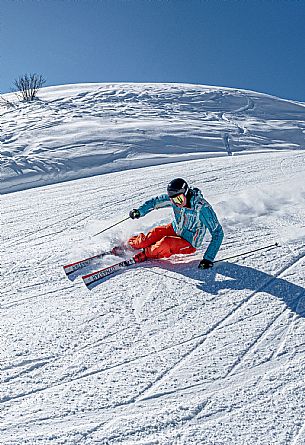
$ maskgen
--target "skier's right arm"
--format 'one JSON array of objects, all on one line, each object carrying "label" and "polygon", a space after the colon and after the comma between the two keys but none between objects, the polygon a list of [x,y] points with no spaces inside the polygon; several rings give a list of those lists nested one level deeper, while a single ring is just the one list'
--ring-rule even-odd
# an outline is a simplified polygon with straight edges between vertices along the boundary
[{"label": "skier's right arm", "polygon": [[171,207],[171,203],[170,199],[167,194],[162,194],[164,195],[161,195],[146,201],[137,209],[141,217],[144,216],[152,210],[167,207]]}]

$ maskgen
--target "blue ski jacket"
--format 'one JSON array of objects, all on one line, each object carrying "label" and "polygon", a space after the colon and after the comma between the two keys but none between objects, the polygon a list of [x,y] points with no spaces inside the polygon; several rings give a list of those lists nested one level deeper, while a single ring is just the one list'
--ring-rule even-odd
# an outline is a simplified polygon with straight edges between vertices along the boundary
[{"label": "blue ski jacket", "polygon": [[188,241],[193,247],[197,248],[201,247],[207,228],[210,233],[212,238],[204,255],[204,259],[214,261],[222,242],[224,235],[223,230],[212,207],[203,197],[200,190],[196,188],[190,188],[191,195],[189,207],[179,207],[172,202],[167,194],[160,195],[145,202],[138,209],[141,216],[144,216],[152,210],[167,207],[172,207],[174,214],[174,220],[172,223],[173,228],[177,235]]}]

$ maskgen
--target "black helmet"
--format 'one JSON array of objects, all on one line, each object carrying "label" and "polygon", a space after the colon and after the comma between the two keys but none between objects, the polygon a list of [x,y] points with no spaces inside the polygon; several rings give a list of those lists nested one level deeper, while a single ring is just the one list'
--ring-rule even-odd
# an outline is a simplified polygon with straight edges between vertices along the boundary
[{"label": "black helmet", "polygon": [[167,187],[167,192],[169,197],[174,197],[182,193],[185,195],[186,195],[189,189],[187,182],[184,179],[180,178],[176,178],[169,183]]}]

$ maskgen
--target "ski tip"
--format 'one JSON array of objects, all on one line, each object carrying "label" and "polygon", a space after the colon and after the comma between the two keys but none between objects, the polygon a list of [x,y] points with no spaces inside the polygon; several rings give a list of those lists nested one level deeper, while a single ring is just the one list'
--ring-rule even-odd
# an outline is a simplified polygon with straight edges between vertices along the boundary
[{"label": "ski tip", "polygon": [[64,270],[66,276],[68,277],[72,275],[74,271],[75,273],[77,269],[72,266],[72,268],[69,264],[69,266],[63,266],[63,270]]},{"label": "ski tip", "polygon": [[105,269],[101,269],[103,270],[93,272],[82,276],[82,279],[84,283],[88,289],[92,289],[97,282],[101,282],[99,281],[103,278]]},{"label": "ski tip", "polygon": [[82,279],[86,287],[90,289],[94,287],[98,284],[102,282],[102,280],[116,272],[117,272],[121,269],[132,265],[135,264],[135,260],[132,258],[128,259],[130,260],[125,260],[121,262],[93,272],[86,275],[82,276]]},{"label": "ski tip", "polygon": [[86,280],[87,279],[83,276],[82,278],[83,282],[88,290],[91,290],[99,284],[100,284],[103,278],[100,278],[96,280],[92,281],[88,281],[88,279]]},{"label": "ski tip", "polygon": [[67,276],[72,272],[69,272],[69,268],[66,266],[62,266],[66,276]]},{"label": "ski tip", "polygon": [[93,288],[93,283],[87,283],[84,281],[83,281],[87,289],[90,290]]}]

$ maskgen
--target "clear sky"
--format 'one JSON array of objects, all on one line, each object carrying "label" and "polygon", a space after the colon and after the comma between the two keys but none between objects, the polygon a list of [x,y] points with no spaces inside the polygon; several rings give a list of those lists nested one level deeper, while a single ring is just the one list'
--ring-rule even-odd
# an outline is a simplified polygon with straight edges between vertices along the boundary
[{"label": "clear sky", "polygon": [[9,91],[15,78],[20,74],[32,72],[43,74],[49,85],[84,82],[183,82],[251,89],[285,98],[305,101],[305,0],[39,0],[0,0],[0,89],[1,93]]}]

